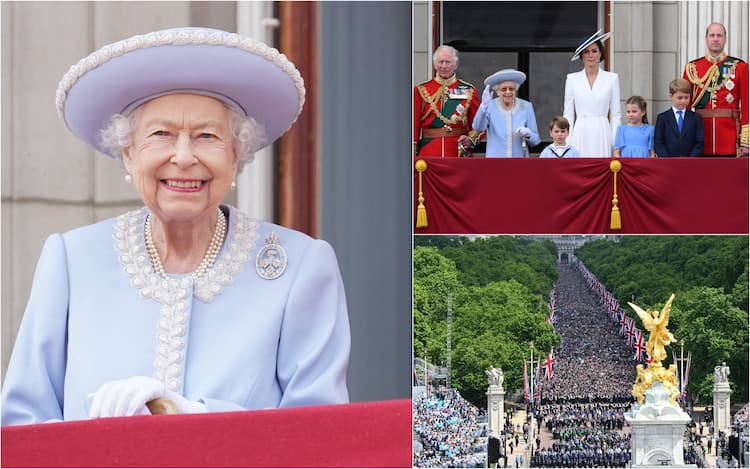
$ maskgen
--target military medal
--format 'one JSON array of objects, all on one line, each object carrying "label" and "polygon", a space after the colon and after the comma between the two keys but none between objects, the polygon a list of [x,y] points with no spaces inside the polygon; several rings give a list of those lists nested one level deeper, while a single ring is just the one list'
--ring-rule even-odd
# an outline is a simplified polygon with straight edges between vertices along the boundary
[{"label": "military medal", "polygon": [[268,280],[272,280],[281,276],[285,271],[287,264],[287,257],[285,249],[279,243],[280,241],[278,235],[274,232],[269,235],[265,240],[265,245],[259,251],[256,258],[256,271],[260,277]]},{"label": "military medal", "polygon": [[734,96],[730,93],[728,93],[726,97],[726,102],[731,104],[734,100]]},{"label": "military medal", "polygon": [[726,81],[725,88],[730,91],[734,89],[735,86],[733,81],[730,79],[729,79]]},{"label": "military medal", "polygon": [[460,99],[462,100],[470,98],[470,88],[461,84],[460,86],[450,90],[450,99]]}]

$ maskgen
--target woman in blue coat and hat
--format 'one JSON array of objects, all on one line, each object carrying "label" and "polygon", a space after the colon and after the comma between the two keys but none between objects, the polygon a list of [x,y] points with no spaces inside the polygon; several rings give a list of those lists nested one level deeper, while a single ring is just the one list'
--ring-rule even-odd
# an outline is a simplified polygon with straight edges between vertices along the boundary
[{"label": "woman in blue coat and hat", "polygon": [[49,237],[39,260],[30,296],[7,372],[2,395],[2,425],[150,414],[152,400],[163,399],[180,414],[342,403],[348,402],[346,375],[350,345],[346,298],[335,255],[329,244],[290,229],[256,220],[224,202],[237,174],[257,150],[271,143],[288,130],[302,110],[305,96],[304,82],[294,65],[275,49],[237,34],[206,28],[178,28],[140,35],[102,47],[70,68],[57,87],[57,111],[72,133],[101,153],[120,162],[145,206],[115,218]]},{"label": "woman in blue coat and hat", "polygon": [[512,69],[503,69],[484,79],[485,87],[482,97],[482,101],[473,122],[473,129],[477,131],[487,130],[487,144],[486,157],[518,157],[529,156],[529,147],[541,143],[533,107],[531,103],[516,96],[518,89],[526,80],[526,76],[523,72]]}]

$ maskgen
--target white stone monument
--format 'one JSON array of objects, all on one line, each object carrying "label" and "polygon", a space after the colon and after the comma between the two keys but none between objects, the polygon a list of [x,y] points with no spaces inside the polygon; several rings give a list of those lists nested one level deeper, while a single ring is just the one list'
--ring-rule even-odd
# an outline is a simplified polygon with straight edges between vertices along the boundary
[{"label": "white stone monument", "polygon": [[673,466],[696,467],[696,465],[684,465],[683,448],[683,435],[686,423],[690,421],[690,416],[677,405],[670,403],[670,394],[660,381],[656,381],[645,394],[645,404],[633,404],[630,412],[625,414],[625,418],[631,428],[632,459],[630,467],[649,467],[665,465]]},{"label": "white stone monument", "polygon": [[487,412],[489,428],[495,436],[499,436],[504,428],[504,398],[505,392],[503,388],[503,382],[504,378],[502,369],[491,367],[485,371],[488,378],[489,386],[486,393],[487,397]]},{"label": "white stone monument", "polygon": [[731,433],[731,425],[730,400],[731,390],[728,379],[730,373],[729,368],[724,361],[722,365],[716,366],[713,374],[714,378],[713,395],[713,415],[715,431],[717,432],[722,431],[726,434]]}]

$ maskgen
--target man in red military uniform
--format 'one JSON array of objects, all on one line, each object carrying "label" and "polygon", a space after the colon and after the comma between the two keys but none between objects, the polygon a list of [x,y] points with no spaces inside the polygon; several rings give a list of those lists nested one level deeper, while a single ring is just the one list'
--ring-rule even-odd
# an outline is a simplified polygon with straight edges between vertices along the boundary
[{"label": "man in red military uniform", "polygon": [[467,82],[457,79],[455,72],[458,65],[458,53],[453,47],[443,45],[438,47],[433,55],[433,66],[436,72],[434,78],[415,87],[414,92],[414,115],[413,137],[414,151],[417,156],[434,157],[446,157],[469,156],[479,134],[470,130],[479,103],[476,88]]},{"label": "man in red military uniform", "polygon": [[692,107],[703,118],[704,132],[704,155],[709,156],[748,156],[748,123],[750,104],[748,74],[748,63],[740,59],[728,55],[723,51],[726,44],[726,29],[721,23],[713,23],[708,26],[705,39],[708,51],[706,55],[687,64],[682,76],[693,84],[692,97]]}]

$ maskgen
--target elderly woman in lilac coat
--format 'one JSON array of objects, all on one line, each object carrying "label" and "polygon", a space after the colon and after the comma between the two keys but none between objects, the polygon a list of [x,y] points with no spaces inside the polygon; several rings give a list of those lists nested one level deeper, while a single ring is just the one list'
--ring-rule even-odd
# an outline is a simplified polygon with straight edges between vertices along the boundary
[{"label": "elderly woman in lilac coat", "polygon": [[350,341],[346,300],[335,254],[328,243],[289,229],[257,220],[222,202],[234,185],[235,177],[256,150],[274,141],[294,123],[304,104],[304,83],[295,66],[273,48],[235,34],[202,28],[185,28],[150,33],[106,46],[69,69],[57,90],[57,111],[73,133],[100,152],[122,162],[128,180],[142,198],[144,207],[108,220],[49,237],[43,249],[3,387],[2,425],[150,414],[156,399],[180,414],[342,403],[348,401],[346,378]]},{"label": "elderly woman in lilac coat", "polygon": [[475,116],[472,127],[477,131],[487,131],[487,144],[486,157],[516,157],[529,156],[529,147],[541,143],[533,107],[530,102],[517,97],[517,89],[526,81],[526,75],[522,72],[510,69],[505,69],[497,72],[485,79],[485,87],[482,97],[482,102]]}]

